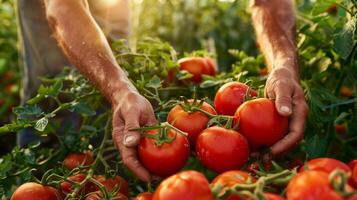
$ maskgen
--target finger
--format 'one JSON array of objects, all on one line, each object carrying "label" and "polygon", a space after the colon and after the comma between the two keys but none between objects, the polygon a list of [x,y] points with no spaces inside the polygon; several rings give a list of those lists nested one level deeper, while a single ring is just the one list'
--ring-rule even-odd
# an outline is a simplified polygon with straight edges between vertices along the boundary
[{"label": "finger", "polygon": [[289,123],[289,132],[283,139],[279,141],[271,147],[271,152],[273,156],[278,156],[284,153],[297,145],[299,141],[303,138],[304,134],[305,121],[307,116],[308,110],[307,105],[304,99],[298,100],[294,107],[294,111]]},{"label": "finger", "polygon": [[126,116],[125,121],[124,135],[123,144],[127,147],[136,147],[138,144],[140,140],[141,135],[139,131],[132,130],[135,129],[140,128],[138,113],[134,113],[133,111],[133,113]]},{"label": "finger", "polygon": [[288,116],[292,114],[292,98],[294,90],[291,86],[291,84],[284,81],[280,80],[276,82],[276,85],[274,89],[275,95],[275,104],[276,108],[280,115],[284,116]]},{"label": "finger", "polygon": [[122,156],[124,164],[137,176],[140,180],[148,182],[150,181],[151,177],[149,173],[141,164],[138,160],[137,157],[136,148],[130,148],[123,146],[122,145],[121,150]]},{"label": "finger", "polygon": [[114,143],[117,148],[119,148],[119,145],[122,144],[124,129],[124,122],[120,119],[116,119],[115,121],[113,117],[113,127],[112,138]]},{"label": "finger", "polygon": [[146,113],[146,117],[145,124],[140,124],[143,125],[150,126],[155,125],[157,124],[157,120],[155,116],[154,112],[150,104],[150,110]]}]

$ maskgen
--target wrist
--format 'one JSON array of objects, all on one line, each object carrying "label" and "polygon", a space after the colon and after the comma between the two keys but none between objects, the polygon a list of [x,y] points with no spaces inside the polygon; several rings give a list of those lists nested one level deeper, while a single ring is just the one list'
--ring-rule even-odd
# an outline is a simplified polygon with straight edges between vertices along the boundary
[{"label": "wrist", "polygon": [[114,86],[111,92],[109,100],[112,105],[112,107],[115,107],[121,104],[123,99],[129,95],[130,94],[134,93],[138,94],[138,92],[134,85],[127,79],[125,80],[121,80],[117,82],[116,86]]}]

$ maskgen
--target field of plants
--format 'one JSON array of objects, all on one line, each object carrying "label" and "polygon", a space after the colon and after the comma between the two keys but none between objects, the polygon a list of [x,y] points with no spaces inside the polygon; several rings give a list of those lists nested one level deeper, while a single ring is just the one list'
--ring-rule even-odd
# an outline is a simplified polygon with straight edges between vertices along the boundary
[{"label": "field of plants", "polygon": [[[0,200],[108,199],[165,200],[237,200],[241,199],[264,200],[303,200],[307,199],[328,200],[357,199],[357,38],[357,0],[296,0],[297,36],[301,82],[309,109],[304,138],[296,147],[285,155],[272,161],[250,156],[252,149],[265,153],[270,146],[286,135],[289,119],[278,114],[271,99],[264,98],[264,87],[269,74],[255,39],[248,0],[200,0],[132,1],[132,32],[129,42],[122,40],[114,41],[111,46],[117,61],[143,96],[147,98],[153,106],[159,124],[138,129],[142,137],[137,148],[137,155],[141,163],[158,178],[148,183],[141,181],[124,165],[120,155],[112,140],[112,111],[110,105],[95,87],[73,67],[65,67],[62,73],[54,77],[41,77],[42,83],[37,94],[20,106],[21,71],[19,59],[15,0],[0,0]],[[33,142],[22,148],[16,145],[16,135],[23,130],[30,130],[37,134],[42,142]]]}]

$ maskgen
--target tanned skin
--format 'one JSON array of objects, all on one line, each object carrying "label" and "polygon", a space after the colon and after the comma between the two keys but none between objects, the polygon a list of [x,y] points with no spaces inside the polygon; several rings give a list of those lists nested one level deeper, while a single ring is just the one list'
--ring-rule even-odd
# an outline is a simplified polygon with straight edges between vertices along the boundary
[{"label": "tanned skin", "polygon": [[292,0],[252,0],[251,4],[253,24],[256,31],[258,42],[266,60],[270,72],[265,89],[265,95],[270,98],[274,98],[277,110],[281,115],[290,117],[289,124],[289,131],[286,136],[271,147],[271,154],[264,156],[268,159],[281,155],[295,146],[303,138],[305,122],[308,112],[308,107],[306,103],[303,90],[300,85],[299,80],[299,68],[297,60],[297,51],[295,41],[295,17],[292,2]]},{"label": "tanned skin", "polygon": [[[57,40],[70,62],[75,66],[99,89],[112,105],[113,113],[113,141],[122,155],[124,164],[136,174],[142,181],[149,181],[153,178],[137,159],[136,148],[140,139],[140,132],[130,130],[147,125],[157,124],[151,104],[139,94],[117,63],[108,43],[104,35],[90,13],[87,0],[44,0],[47,18]],[[307,113],[307,108],[302,90],[299,84],[297,59],[294,38],[294,29],[295,21],[291,3],[287,0],[261,0],[252,3],[253,19],[259,42],[271,71],[266,88],[266,95],[271,98],[276,98],[276,105],[280,114],[290,117],[290,132],[285,138],[274,145],[271,149],[272,155],[279,155],[291,148],[303,137],[304,124]]]},{"label": "tanned skin", "polygon": [[122,69],[118,65],[107,41],[103,33],[93,18],[89,10],[88,5],[86,0],[45,0],[45,5],[47,17],[51,27],[53,28],[54,34],[60,46],[65,53],[71,63],[75,66],[99,89],[112,105],[113,113],[113,131],[112,133],[113,141],[121,153],[124,164],[129,168],[143,181],[150,181],[151,177],[149,173],[141,164],[137,159],[136,152],[136,147],[140,139],[140,133],[136,131],[129,131],[142,126],[156,124],[155,116],[151,105],[148,100],[141,96],[129,80]]}]

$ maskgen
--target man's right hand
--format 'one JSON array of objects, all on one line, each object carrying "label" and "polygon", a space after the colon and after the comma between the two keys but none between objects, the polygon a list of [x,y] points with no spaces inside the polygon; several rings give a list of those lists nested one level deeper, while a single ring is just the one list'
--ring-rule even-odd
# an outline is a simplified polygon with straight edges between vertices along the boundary
[{"label": "man's right hand", "polygon": [[139,127],[153,125],[157,123],[154,113],[153,109],[149,101],[139,94],[136,90],[128,89],[126,92],[118,94],[118,97],[113,97],[120,100],[113,104],[113,130],[112,135],[113,141],[116,146],[119,150],[123,161],[126,166],[140,179],[147,182],[151,180],[151,176],[149,172],[145,169],[139,161],[137,157],[137,145],[139,144],[141,135],[139,131],[130,131]]}]

